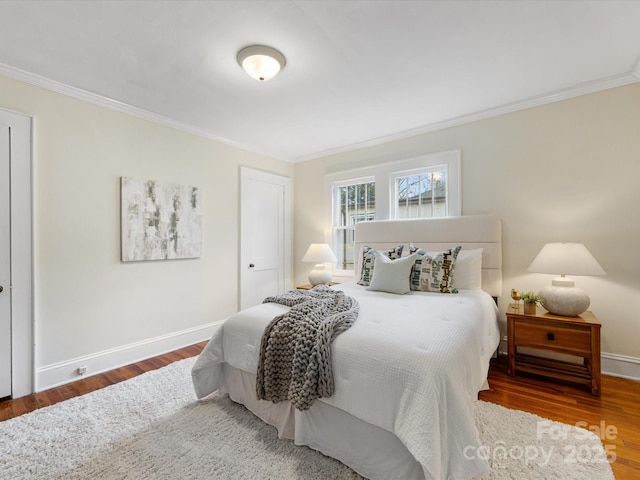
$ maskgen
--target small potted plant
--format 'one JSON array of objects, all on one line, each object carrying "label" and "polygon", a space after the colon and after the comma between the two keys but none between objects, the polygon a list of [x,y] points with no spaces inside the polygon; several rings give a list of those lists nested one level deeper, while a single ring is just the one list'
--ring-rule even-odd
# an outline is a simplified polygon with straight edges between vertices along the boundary
[{"label": "small potted plant", "polygon": [[535,314],[537,305],[542,303],[542,298],[540,294],[536,294],[532,292],[521,292],[520,297],[524,304],[524,314]]}]

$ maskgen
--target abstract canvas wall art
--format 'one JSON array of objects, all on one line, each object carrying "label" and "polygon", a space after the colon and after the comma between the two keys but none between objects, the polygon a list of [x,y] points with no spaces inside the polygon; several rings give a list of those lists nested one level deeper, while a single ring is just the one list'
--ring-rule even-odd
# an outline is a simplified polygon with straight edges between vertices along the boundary
[{"label": "abstract canvas wall art", "polygon": [[202,210],[200,189],[195,187],[161,183],[150,180],[140,180],[121,176],[121,215],[122,261],[162,260],[199,257],[201,253],[202,235]]}]

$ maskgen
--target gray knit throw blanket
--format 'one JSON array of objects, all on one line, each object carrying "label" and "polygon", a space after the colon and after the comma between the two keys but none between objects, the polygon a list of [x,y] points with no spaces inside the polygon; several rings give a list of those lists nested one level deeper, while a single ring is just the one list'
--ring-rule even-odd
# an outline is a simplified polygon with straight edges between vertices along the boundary
[{"label": "gray knit throw blanket", "polygon": [[339,291],[323,285],[319,285],[308,291],[293,290],[281,295],[266,298],[263,303],[277,303],[292,307],[287,313],[275,317],[266,328],[262,338],[257,376],[256,389],[258,398],[275,402],[289,400],[298,410],[308,410],[316,398],[332,396],[334,391],[334,384],[331,363],[331,344],[338,335],[348,329],[355,321],[359,312],[359,305],[356,300]]}]

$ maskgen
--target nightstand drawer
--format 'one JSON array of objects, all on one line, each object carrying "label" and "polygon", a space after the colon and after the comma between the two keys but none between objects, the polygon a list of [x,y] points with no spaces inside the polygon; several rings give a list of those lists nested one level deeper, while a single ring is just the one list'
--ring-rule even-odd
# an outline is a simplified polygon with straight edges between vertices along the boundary
[{"label": "nightstand drawer", "polygon": [[591,354],[591,333],[590,329],[568,328],[540,324],[526,323],[519,323],[515,333],[515,340],[517,345],[522,346],[526,346],[537,347],[564,353],[574,353],[582,356]]}]

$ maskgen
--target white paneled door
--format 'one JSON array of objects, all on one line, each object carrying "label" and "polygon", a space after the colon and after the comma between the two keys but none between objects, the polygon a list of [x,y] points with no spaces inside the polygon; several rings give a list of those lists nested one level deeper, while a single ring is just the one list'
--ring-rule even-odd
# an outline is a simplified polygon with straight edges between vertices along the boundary
[{"label": "white paneled door", "polygon": [[7,397],[12,394],[12,375],[11,366],[12,362],[11,347],[11,306],[10,283],[11,276],[10,267],[10,156],[10,131],[8,127],[0,124],[0,289],[3,289],[0,293],[0,398]]},{"label": "white paneled door", "polygon": [[0,295],[0,398],[10,396],[17,398],[34,392],[33,310],[32,283],[32,223],[31,150],[31,117],[17,112],[11,112],[0,108],[0,284],[2,288]]},{"label": "white paneled door", "polygon": [[262,303],[263,299],[268,296],[282,293],[291,288],[291,183],[289,178],[243,167],[241,171],[241,206],[240,307],[242,309]]}]

